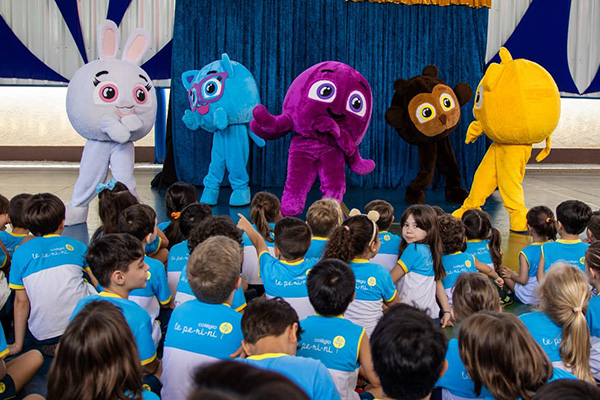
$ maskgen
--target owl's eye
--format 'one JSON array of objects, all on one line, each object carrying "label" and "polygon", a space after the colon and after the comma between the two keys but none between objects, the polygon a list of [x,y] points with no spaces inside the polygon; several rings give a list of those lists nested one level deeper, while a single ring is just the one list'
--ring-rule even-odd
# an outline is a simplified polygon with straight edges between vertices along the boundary
[{"label": "owl's eye", "polygon": [[429,103],[424,103],[420,105],[419,105],[416,111],[416,115],[419,122],[423,123],[428,121],[434,118],[436,114],[436,111],[434,107]]},{"label": "owl's eye", "polygon": [[474,103],[474,107],[477,109],[480,109],[482,105],[483,97],[483,87],[480,85],[477,90],[475,99]]},{"label": "owl's eye", "polygon": [[440,103],[442,107],[445,111],[449,111],[455,107],[455,105],[454,101],[450,95],[446,93],[445,93],[440,96]]}]

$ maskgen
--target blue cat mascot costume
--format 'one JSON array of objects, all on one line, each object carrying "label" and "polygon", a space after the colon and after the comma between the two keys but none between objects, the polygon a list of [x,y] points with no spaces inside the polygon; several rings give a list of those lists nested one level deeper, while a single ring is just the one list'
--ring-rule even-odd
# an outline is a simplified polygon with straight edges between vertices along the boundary
[{"label": "blue cat mascot costume", "polygon": [[229,173],[229,180],[233,190],[229,204],[233,206],[241,206],[249,204],[251,200],[250,190],[248,185],[249,177],[246,169],[249,153],[248,134],[259,147],[265,146],[265,141],[250,132],[249,124],[253,117],[251,110],[260,103],[257,85],[250,71],[238,62],[231,61],[226,53],[220,59],[205,66],[200,70],[185,71],[182,75],[183,86],[187,89],[191,110],[186,110],[182,119],[186,126],[193,131],[199,128],[214,133],[209,170],[203,181],[204,189],[200,201],[210,205],[217,205],[219,191],[226,169]]}]

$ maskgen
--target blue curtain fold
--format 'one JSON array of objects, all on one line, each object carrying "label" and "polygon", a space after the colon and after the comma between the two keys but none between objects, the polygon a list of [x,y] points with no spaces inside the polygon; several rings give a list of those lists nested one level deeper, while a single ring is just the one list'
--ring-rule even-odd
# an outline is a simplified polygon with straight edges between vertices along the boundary
[{"label": "blue curtain fold", "polygon": [[[180,118],[189,105],[180,77],[184,71],[199,68],[216,59],[224,52],[247,67],[254,75],[260,90],[262,102],[272,114],[279,114],[286,90],[297,75],[315,63],[330,60],[345,62],[360,71],[370,83],[374,97],[373,115],[369,129],[360,147],[362,157],[374,159],[376,167],[372,174],[362,177],[347,170],[348,187],[379,188],[405,188],[418,172],[418,149],[404,142],[385,121],[384,114],[391,101],[394,81],[398,78],[408,78],[420,74],[424,66],[434,63],[440,71],[440,77],[452,87],[459,82],[467,82],[475,89],[484,72],[488,10],[456,6],[411,6],[391,4],[346,2],[342,0],[313,0],[309,2],[298,2],[294,0],[202,0],[182,0],[177,2],[173,39],[172,77],[173,115],[173,143],[177,173],[180,180],[199,185],[208,169],[212,139],[209,132],[188,130]],[[288,149],[292,134],[281,139],[267,142],[266,147],[261,149],[252,144],[248,169],[252,184],[263,187],[282,187],[285,181]],[[470,186],[473,175],[486,149],[485,139],[481,138],[474,144],[464,145],[467,126],[472,120],[473,99],[462,108],[463,118],[451,138],[466,188]],[[441,185],[443,180],[437,176],[433,186]]]}]

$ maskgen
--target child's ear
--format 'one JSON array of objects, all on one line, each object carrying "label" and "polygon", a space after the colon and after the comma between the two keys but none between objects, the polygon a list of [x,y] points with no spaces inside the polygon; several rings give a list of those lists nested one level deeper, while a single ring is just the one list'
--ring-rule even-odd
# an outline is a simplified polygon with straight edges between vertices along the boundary
[{"label": "child's ear", "polygon": [[10,217],[8,213],[6,213],[6,222],[7,224],[11,224],[12,223]]},{"label": "child's ear", "polygon": [[143,240],[144,244],[148,244],[152,242],[153,233],[150,233],[146,235]]},{"label": "child's ear", "polygon": [[562,230],[564,229],[562,223],[559,221],[556,222],[557,228],[557,230]]},{"label": "child's ear", "polygon": [[291,326],[290,324],[289,334],[288,338],[290,342],[291,343],[295,343],[298,341],[297,336],[297,332],[299,327],[298,323],[294,322]]},{"label": "child's ear", "polygon": [[241,342],[243,351],[245,352],[247,356],[249,356],[253,355],[252,353],[252,349],[250,345],[244,339],[243,338]]},{"label": "child's ear", "polygon": [[278,258],[282,255],[281,254],[277,246],[274,246],[274,253],[276,258]]},{"label": "child's ear", "polygon": [[239,290],[238,289],[240,286],[242,282],[241,276],[236,282],[235,286],[235,290]]},{"label": "child's ear", "polygon": [[114,270],[111,276],[111,282],[113,282],[118,285],[121,286],[125,283],[125,280],[123,272],[119,270]]},{"label": "child's ear", "polygon": [[448,368],[448,362],[446,358],[444,361],[444,363],[440,373],[440,379],[445,374]]},{"label": "child's ear", "polygon": [[594,240],[596,239],[593,234],[591,230],[589,228],[586,230],[586,234],[587,236],[590,240],[594,239]]}]

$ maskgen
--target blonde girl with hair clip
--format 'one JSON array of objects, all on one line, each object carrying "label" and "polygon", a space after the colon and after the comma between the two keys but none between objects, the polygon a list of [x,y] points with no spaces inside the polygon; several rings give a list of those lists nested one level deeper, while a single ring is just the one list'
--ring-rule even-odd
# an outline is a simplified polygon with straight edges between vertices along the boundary
[{"label": "blonde girl with hair clip", "polygon": [[594,382],[590,367],[590,350],[591,346],[590,333],[585,316],[591,296],[587,279],[582,271],[577,268],[567,264],[557,264],[548,270],[545,277],[537,288],[537,293],[540,299],[540,311],[524,314],[519,317],[528,329],[533,337],[543,348],[554,366],[571,372],[578,378],[585,381]]},{"label": "blonde girl with hair clip", "polygon": [[[590,338],[592,346],[590,357],[590,367],[596,380],[600,380],[600,296],[595,296],[590,299],[585,317],[589,328],[591,338]],[[590,245],[586,251],[585,260],[585,267],[589,282],[597,292],[600,288],[600,241]]]},{"label": "blonde girl with hair clip", "polygon": [[[275,223],[282,218],[280,201],[274,194],[264,191],[255,194],[251,202],[250,216],[250,220],[256,230],[263,238],[271,255],[275,255],[274,250],[274,234],[273,234]],[[246,233],[242,234],[242,244],[244,251],[241,277],[248,283],[248,289],[252,289],[256,290],[258,296],[264,293],[263,283],[258,273],[258,258],[255,248]]]},{"label": "blonde girl with hair clip", "polygon": [[377,223],[379,215],[376,211],[370,211],[367,215],[361,214],[356,208],[350,211],[350,217],[339,227],[332,234],[325,248],[323,258],[333,258],[341,260],[349,264],[355,275],[355,297],[348,307],[344,315],[350,321],[365,328],[366,333],[369,337],[383,314],[382,304],[392,305],[399,302],[395,285],[389,272],[380,265],[368,262],[378,252],[380,244]]},{"label": "blonde girl with hair clip", "polygon": [[[433,319],[439,319],[442,327],[452,326],[450,304],[441,279],[447,276],[442,263],[443,250],[439,230],[437,214],[431,206],[425,205],[413,205],[406,209],[401,217],[402,235],[399,251],[400,257],[396,266],[390,271],[394,282],[398,284],[400,302],[409,304],[423,310]],[[440,306],[443,311],[440,319]],[[440,305],[438,306],[436,298]]]}]

